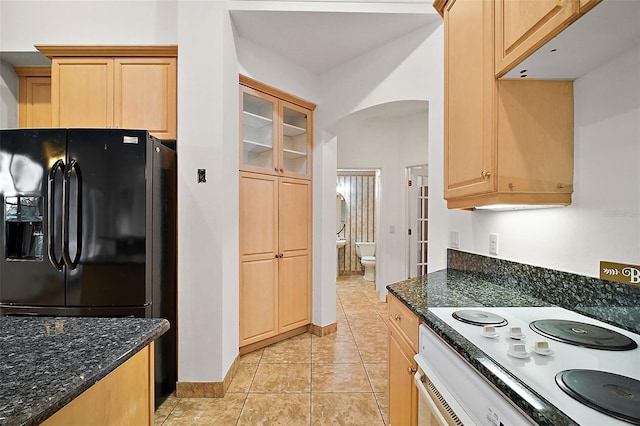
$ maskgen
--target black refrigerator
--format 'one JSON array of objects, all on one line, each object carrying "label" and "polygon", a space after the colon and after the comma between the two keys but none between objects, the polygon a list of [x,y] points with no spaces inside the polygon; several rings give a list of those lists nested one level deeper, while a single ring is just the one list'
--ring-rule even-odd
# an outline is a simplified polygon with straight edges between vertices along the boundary
[{"label": "black refrigerator", "polygon": [[101,129],[23,129],[0,131],[0,194],[2,201],[2,219],[0,253],[0,315],[97,316],[161,317],[170,321],[170,330],[155,342],[155,384],[156,406],[176,387],[176,225],[177,185],[175,150],[142,130]]}]

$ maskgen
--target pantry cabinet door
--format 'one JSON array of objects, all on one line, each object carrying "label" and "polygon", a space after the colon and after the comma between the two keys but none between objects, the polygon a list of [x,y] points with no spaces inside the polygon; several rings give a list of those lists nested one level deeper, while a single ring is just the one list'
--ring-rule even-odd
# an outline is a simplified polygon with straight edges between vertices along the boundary
[{"label": "pantry cabinet door", "polygon": [[176,102],[177,93],[176,82],[176,58],[166,57],[152,58],[115,58],[114,121],[114,127],[122,128],[145,129],[160,139],[176,139],[176,121],[177,117]]},{"label": "pantry cabinet door", "polygon": [[113,127],[113,58],[53,58],[51,74],[52,80],[52,127],[81,127],[104,128]]},{"label": "pantry cabinet door", "polygon": [[264,258],[253,260],[242,260],[240,268],[239,315],[240,341],[239,346],[241,347],[276,335],[278,331],[278,321],[277,317],[278,311],[278,260],[274,258]]},{"label": "pantry cabinet door", "polygon": [[240,277],[239,306],[240,347],[276,335],[278,331],[278,262],[279,258],[277,249],[278,199],[278,179],[274,176],[249,173],[240,173],[239,195]]},{"label": "pantry cabinet door", "polygon": [[282,333],[311,323],[311,283],[310,257],[306,254],[284,257],[279,260],[279,270],[278,275],[279,281],[278,290],[279,332]]},{"label": "pantry cabinet door", "polygon": [[278,236],[280,257],[279,276],[279,301],[280,333],[310,323],[311,319],[311,226],[312,222],[311,203],[311,185],[309,181],[300,179],[280,178],[279,191],[279,221]]}]

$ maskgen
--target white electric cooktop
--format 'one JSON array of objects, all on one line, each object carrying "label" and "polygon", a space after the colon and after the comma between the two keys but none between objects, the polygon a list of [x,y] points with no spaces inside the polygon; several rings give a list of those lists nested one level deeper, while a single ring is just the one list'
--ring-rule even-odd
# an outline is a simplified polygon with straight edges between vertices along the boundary
[{"label": "white electric cooktop", "polygon": [[[565,309],[557,307],[530,307],[524,308],[502,307],[498,308],[478,307],[441,307],[428,309],[500,365],[531,388],[538,394],[581,425],[607,425],[628,424],[588,407],[567,394],[556,384],[555,377],[558,372],[571,369],[584,369],[605,371],[640,380],[640,347],[630,350],[618,351],[587,348],[557,341],[533,331],[529,326],[532,321],[546,319],[570,320],[603,327],[617,332],[628,337],[640,345],[640,335],[635,334]],[[508,321],[507,325],[495,327],[495,334],[490,337],[483,333],[483,326],[466,323],[454,318],[451,314],[462,309],[474,309],[499,315]],[[522,334],[518,340],[509,337],[511,327],[520,327]],[[524,344],[526,353],[513,352],[515,344]],[[537,342],[548,342],[537,345],[542,349],[548,345],[548,351],[533,349]],[[629,402],[633,404],[639,404],[638,400]]]}]

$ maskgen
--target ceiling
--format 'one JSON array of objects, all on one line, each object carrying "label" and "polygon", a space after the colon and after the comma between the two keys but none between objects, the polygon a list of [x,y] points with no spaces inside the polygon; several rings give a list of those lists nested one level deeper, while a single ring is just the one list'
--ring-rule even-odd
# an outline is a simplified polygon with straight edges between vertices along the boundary
[{"label": "ceiling", "polygon": [[431,24],[443,20],[429,4],[423,4],[421,8],[415,8],[408,13],[384,12],[357,13],[353,12],[261,10],[231,10],[230,13],[238,35],[318,75],[355,58],[384,44]]}]

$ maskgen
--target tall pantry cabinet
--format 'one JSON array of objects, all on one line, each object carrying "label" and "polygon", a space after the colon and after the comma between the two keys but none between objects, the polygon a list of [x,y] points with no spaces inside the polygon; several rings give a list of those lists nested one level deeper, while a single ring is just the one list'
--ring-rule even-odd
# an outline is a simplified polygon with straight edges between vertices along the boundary
[{"label": "tall pantry cabinet", "polygon": [[314,105],[240,75],[240,181],[239,185],[240,283],[239,293],[240,303],[240,342],[241,354],[275,341],[306,331],[311,321],[311,256],[312,224],[311,157]]}]

